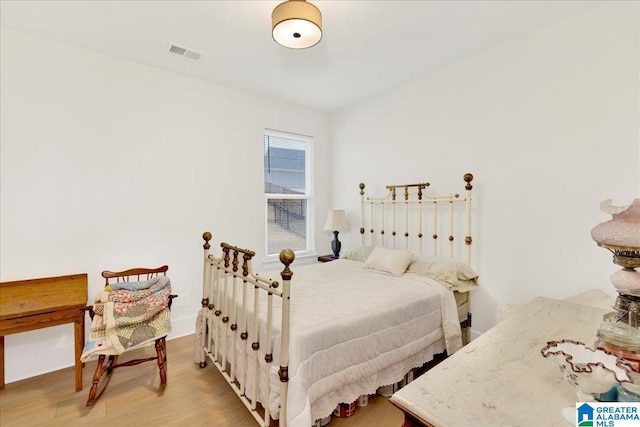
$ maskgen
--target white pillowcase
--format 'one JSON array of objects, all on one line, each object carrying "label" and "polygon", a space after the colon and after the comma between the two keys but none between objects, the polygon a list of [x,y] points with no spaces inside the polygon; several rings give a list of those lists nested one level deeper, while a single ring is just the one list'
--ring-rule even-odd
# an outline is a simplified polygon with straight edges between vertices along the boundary
[{"label": "white pillowcase", "polygon": [[398,276],[402,275],[405,272],[411,261],[412,256],[412,252],[407,250],[401,250],[389,249],[381,247],[375,247],[364,263],[363,268],[389,273]]},{"label": "white pillowcase", "polygon": [[439,281],[451,289],[461,292],[465,292],[478,286],[477,283],[478,275],[465,263],[452,259],[439,257],[419,256],[414,256],[408,267],[407,272],[413,273],[424,276],[431,277]]},{"label": "white pillowcase", "polygon": [[351,249],[344,254],[342,258],[351,260],[356,261],[365,262],[369,256],[372,252],[374,248],[373,246],[358,246]]}]

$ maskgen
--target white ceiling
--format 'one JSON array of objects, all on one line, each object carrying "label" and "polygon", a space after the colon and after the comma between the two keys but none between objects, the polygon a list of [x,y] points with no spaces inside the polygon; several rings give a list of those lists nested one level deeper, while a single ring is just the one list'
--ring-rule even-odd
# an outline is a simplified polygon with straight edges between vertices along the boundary
[{"label": "white ceiling", "polygon": [[[60,1],[20,1],[0,0],[0,22],[3,27],[34,34],[106,54],[168,70],[200,79],[329,112],[340,109],[414,78],[594,6],[599,2],[591,1],[512,0],[508,1],[337,1],[311,0],[323,13],[323,39],[317,46],[304,50],[292,50],[276,45],[270,34],[270,13],[280,1],[116,1],[82,0]],[[196,62],[168,53],[170,43],[204,53],[202,59]]]}]

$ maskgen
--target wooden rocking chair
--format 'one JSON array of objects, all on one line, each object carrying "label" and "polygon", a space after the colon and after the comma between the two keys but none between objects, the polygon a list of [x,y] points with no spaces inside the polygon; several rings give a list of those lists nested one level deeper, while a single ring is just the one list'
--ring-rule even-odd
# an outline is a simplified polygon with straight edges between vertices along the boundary
[{"label": "wooden rocking chair", "polygon": [[[163,390],[167,382],[167,372],[166,335],[155,340],[155,345],[156,355],[151,357],[130,360],[122,363],[117,363],[119,356],[115,355],[99,354],[98,359],[97,366],[95,371],[86,406],[92,406],[103,393],[111,378],[112,373],[116,368],[128,366],[134,366],[146,362],[157,360],[160,378],[160,388]],[[142,268],[135,268],[119,272],[103,271],[101,274],[105,281],[105,288],[113,283],[121,283],[133,281],[149,280],[162,274],[165,277],[169,267],[166,265],[154,269]],[[92,306],[84,308],[89,314],[93,321],[95,313]],[[172,301],[177,295],[170,294],[167,306],[170,310]],[[125,350],[125,352],[142,346],[142,344]]]}]

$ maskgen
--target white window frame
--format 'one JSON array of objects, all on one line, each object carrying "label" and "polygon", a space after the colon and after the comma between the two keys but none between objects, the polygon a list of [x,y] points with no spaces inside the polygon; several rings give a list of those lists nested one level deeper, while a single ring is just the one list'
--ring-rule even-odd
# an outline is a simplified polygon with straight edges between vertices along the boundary
[{"label": "white window frame", "polygon": [[[294,251],[297,257],[315,256],[315,211],[314,207],[312,171],[313,167],[313,137],[304,135],[270,129],[265,129],[263,135],[284,138],[304,142],[305,148],[305,195],[265,193],[264,205],[265,237],[265,262],[278,260],[279,256],[279,252],[274,254],[268,254],[269,239],[268,214],[268,203],[269,199],[291,199],[293,200],[306,199],[307,203],[306,230],[306,250]],[[263,178],[264,176],[264,164],[263,166]],[[265,186],[263,182],[263,190]],[[279,248],[281,250],[286,248]]]}]

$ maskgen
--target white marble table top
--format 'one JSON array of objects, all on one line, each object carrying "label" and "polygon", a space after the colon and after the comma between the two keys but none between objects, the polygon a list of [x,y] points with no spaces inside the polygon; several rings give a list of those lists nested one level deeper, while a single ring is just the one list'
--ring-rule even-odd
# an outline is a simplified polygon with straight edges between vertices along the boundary
[{"label": "white marble table top", "polygon": [[541,297],[538,297],[429,371],[394,394],[391,399],[393,403],[421,420],[438,427],[481,426],[504,427],[529,426],[571,426],[560,413],[563,407],[576,405],[576,389],[562,379],[558,365],[553,361],[542,357],[541,350],[548,341],[566,339],[580,341],[593,348],[597,330],[602,321],[602,316],[610,310]]}]

